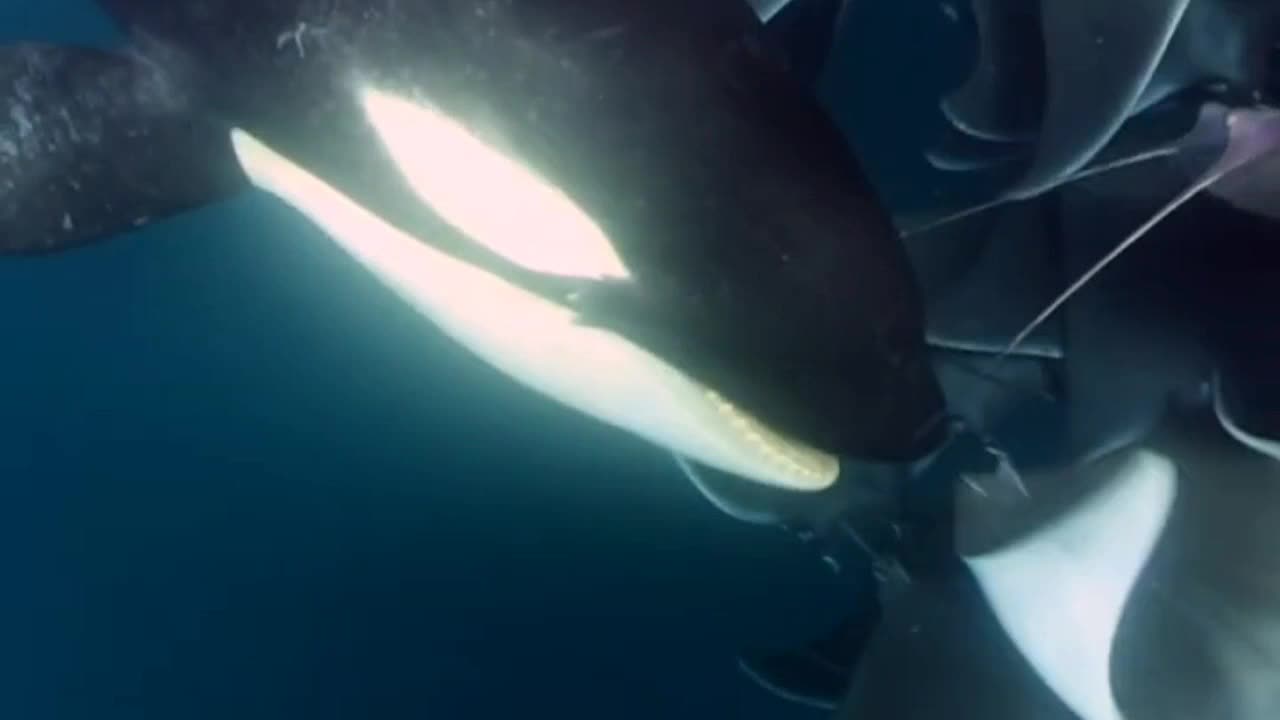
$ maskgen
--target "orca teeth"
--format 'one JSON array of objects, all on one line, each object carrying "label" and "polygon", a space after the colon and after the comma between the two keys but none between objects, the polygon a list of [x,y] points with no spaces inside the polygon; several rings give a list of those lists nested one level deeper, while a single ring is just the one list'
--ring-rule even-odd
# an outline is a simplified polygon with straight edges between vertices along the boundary
[{"label": "orca teeth", "polygon": [[295,208],[383,283],[454,340],[515,381],[588,416],[720,470],[760,483],[797,491],[819,491],[831,485],[839,474],[838,458],[784,437],[651,353],[613,332],[580,324],[574,311],[446,254],[395,227],[238,128],[231,135],[234,152],[252,183]]},{"label": "orca teeth", "polygon": [[833,456],[792,439],[772,430],[755,418],[737,407],[715,391],[707,389],[704,396],[740,435],[744,440],[757,449],[761,455],[790,474],[795,474],[825,486],[834,482],[839,473],[839,461]]}]

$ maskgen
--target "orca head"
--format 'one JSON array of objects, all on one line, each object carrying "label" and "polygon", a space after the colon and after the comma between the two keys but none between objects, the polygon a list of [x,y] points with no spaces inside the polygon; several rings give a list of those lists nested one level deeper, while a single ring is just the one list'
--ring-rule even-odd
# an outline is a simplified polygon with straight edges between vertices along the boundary
[{"label": "orca head", "polygon": [[[84,121],[108,126],[111,142],[57,135],[54,121],[37,125],[58,152],[42,159],[41,174],[9,167],[24,202],[0,226],[0,249],[54,251],[198,205],[250,183],[284,198],[450,335],[507,374],[554,398],[704,464],[772,484],[813,489],[832,482],[839,454],[874,460],[915,459],[921,431],[941,410],[941,394],[925,359],[921,300],[905,251],[839,129],[769,40],[758,18],[742,0],[654,0],[374,3],[165,3],[101,0],[132,41],[129,52],[102,57],[37,48],[46,64],[0,55],[0,67],[40,68],[40,98]],[[43,170],[65,173],[67,186],[50,189]],[[106,86],[105,79],[134,92],[79,92]],[[138,91],[180,87],[179,95]]]},{"label": "orca head", "polygon": [[[513,379],[568,406],[655,443],[725,471],[763,483],[799,490],[816,490],[829,486],[840,472],[837,458],[768,428],[718,393],[618,334],[578,322],[575,312],[495,273],[437,250],[425,239],[411,236],[239,128],[231,131],[234,151],[250,181],[299,210],[355,259],[452,338]],[[560,190],[479,142],[458,123],[422,104],[369,88],[361,99],[372,123],[395,149],[412,187],[452,225],[513,263],[560,275],[627,281],[627,269],[592,223]],[[453,152],[468,154],[461,166],[450,166],[445,181],[415,175],[414,158],[420,153],[439,163]],[[545,235],[541,252],[507,246],[513,227],[526,228],[529,221],[556,230]],[[496,218],[487,212],[497,204],[508,214]],[[478,203],[477,197],[504,198],[492,204]]]}]

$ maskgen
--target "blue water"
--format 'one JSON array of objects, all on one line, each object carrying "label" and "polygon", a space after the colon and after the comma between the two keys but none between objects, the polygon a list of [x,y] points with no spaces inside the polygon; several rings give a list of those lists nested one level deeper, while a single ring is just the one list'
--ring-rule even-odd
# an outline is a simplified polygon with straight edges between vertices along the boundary
[{"label": "blue water", "polygon": [[[62,257],[0,263],[0,719],[57,720],[136,718],[497,718],[533,714],[564,718],[801,718],[821,715],[774,699],[746,681],[735,668],[735,650],[796,642],[835,621],[856,596],[785,535],[723,518],[697,495],[662,454],[535,398],[449,344],[291,212],[260,196],[249,196]],[[0,0],[0,40],[28,38],[95,44],[109,41],[107,24],[83,0]]]}]

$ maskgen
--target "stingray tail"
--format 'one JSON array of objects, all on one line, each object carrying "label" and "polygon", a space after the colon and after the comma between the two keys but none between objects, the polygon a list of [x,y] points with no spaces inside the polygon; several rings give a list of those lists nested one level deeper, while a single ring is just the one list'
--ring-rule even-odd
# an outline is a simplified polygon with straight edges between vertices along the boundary
[{"label": "stingray tail", "polygon": [[243,187],[245,182],[231,151],[227,131],[204,108],[193,83],[183,82],[175,68],[138,54],[39,44],[20,44],[0,48],[0,254],[42,254],[77,247],[220,198]]}]

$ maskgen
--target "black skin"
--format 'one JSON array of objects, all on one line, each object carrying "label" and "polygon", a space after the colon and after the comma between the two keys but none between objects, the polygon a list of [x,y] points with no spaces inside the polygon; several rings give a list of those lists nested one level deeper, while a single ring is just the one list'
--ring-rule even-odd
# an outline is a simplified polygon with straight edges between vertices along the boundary
[{"label": "black skin", "polygon": [[[23,148],[17,163],[0,162],[0,184],[14,183],[13,203],[0,209],[0,250],[12,253],[53,253],[204,203],[242,188],[224,133],[240,126],[390,221],[445,250],[580,311],[584,321],[618,330],[692,374],[777,428],[830,452],[875,461],[908,461],[928,453],[943,438],[934,421],[942,413],[942,397],[927,361],[919,290],[896,231],[841,134],[742,0],[457,0],[336,2],[328,0],[103,0],[99,3],[131,38],[131,49],[105,62],[95,53],[27,45],[0,52],[1,94],[13,95],[15,79],[26,83],[22,102],[40,113],[34,132],[45,151]],[[477,250],[412,197],[364,120],[353,90],[358,80],[410,96],[423,96],[557,183],[602,226],[631,270],[634,281],[619,286],[531,274]],[[70,135],[57,119],[65,112],[96,135]],[[10,119],[0,116],[0,138],[19,132]]]}]

